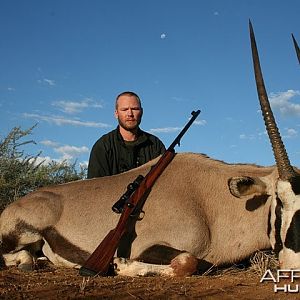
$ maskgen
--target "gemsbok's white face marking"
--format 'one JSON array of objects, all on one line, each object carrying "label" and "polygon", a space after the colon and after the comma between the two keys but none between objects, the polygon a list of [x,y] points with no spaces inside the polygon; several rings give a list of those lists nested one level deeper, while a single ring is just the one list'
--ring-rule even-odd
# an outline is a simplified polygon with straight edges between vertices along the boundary
[{"label": "gemsbok's white face marking", "polygon": [[277,184],[277,195],[280,205],[280,214],[278,214],[279,220],[276,220],[281,223],[280,231],[277,233],[280,237],[277,249],[279,261],[279,265],[281,269],[300,269],[300,176],[296,176],[291,182],[287,181],[279,180]]}]

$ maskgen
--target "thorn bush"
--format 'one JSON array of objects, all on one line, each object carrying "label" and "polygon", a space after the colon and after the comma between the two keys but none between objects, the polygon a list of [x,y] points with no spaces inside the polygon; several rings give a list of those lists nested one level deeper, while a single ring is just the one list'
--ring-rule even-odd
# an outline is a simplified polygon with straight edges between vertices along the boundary
[{"label": "thorn bush", "polygon": [[81,166],[79,172],[76,168],[76,162],[71,164],[66,161],[60,162],[53,161],[48,164],[38,163],[41,152],[34,155],[25,154],[23,147],[29,144],[36,144],[35,141],[29,139],[24,141],[25,138],[32,134],[32,130],[37,126],[35,125],[23,131],[20,127],[14,127],[7,136],[0,140],[0,212],[10,203],[32,191],[40,187],[51,185],[64,183],[76,180],[84,179],[86,176],[86,170]]}]

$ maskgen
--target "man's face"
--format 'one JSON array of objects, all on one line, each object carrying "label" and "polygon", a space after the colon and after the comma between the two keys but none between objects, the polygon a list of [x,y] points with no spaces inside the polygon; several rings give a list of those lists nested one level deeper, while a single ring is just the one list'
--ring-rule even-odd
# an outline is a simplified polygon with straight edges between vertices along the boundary
[{"label": "man's face", "polygon": [[134,130],[138,127],[141,121],[142,115],[143,112],[139,101],[135,98],[137,97],[127,95],[124,95],[120,96],[117,103],[117,107],[115,111],[115,116],[118,120],[120,126],[129,131]]}]

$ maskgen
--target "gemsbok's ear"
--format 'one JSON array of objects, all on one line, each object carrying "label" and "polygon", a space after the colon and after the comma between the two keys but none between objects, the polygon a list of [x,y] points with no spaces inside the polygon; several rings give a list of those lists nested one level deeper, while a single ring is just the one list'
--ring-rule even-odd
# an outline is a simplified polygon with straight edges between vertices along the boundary
[{"label": "gemsbok's ear", "polygon": [[230,192],[232,195],[238,198],[245,196],[256,194],[257,195],[264,195],[267,193],[266,190],[266,186],[264,182],[260,179],[258,177],[254,177],[243,176],[239,177],[233,177],[228,180],[228,184]]}]

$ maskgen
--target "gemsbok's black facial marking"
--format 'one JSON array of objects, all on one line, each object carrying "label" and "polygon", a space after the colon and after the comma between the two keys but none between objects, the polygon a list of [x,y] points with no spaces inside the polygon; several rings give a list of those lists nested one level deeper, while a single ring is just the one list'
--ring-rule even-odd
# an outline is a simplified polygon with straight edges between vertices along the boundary
[{"label": "gemsbok's black facial marking", "polygon": [[300,210],[297,210],[294,215],[287,231],[286,238],[284,243],[285,247],[286,247],[292,250],[297,253],[300,252],[300,237],[299,233],[300,225]]},{"label": "gemsbok's black facial marking", "polygon": [[283,246],[283,244],[280,233],[281,229],[282,221],[282,204],[281,200],[277,197],[276,199],[277,205],[276,203],[275,214],[275,221],[274,225],[275,229],[275,240],[274,251],[278,256],[278,253],[282,250]]},{"label": "gemsbok's black facial marking", "polygon": [[293,192],[297,195],[300,195],[300,176],[295,176],[297,177],[293,177],[290,179],[290,183],[292,187]]},{"label": "gemsbok's black facial marking", "polygon": [[271,217],[271,211],[269,211],[268,216],[268,222],[267,233],[269,238],[270,238],[271,230],[272,230]]}]

